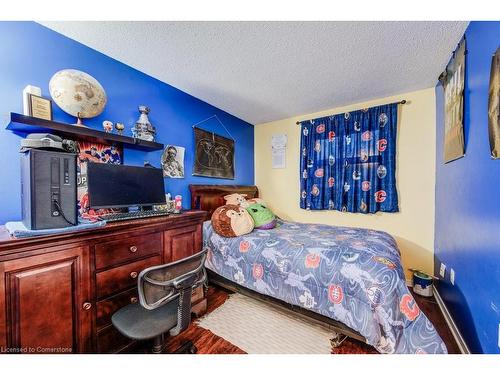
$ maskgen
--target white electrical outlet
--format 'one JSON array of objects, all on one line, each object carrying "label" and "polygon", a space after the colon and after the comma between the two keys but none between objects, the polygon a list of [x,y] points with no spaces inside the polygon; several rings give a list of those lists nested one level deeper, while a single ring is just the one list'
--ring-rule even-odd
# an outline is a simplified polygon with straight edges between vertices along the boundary
[{"label": "white electrical outlet", "polygon": [[452,285],[455,285],[455,272],[453,268],[451,268],[450,271],[450,281]]},{"label": "white electrical outlet", "polygon": [[439,273],[442,278],[446,277],[445,276],[446,266],[443,262],[442,264],[441,262],[440,271]]}]

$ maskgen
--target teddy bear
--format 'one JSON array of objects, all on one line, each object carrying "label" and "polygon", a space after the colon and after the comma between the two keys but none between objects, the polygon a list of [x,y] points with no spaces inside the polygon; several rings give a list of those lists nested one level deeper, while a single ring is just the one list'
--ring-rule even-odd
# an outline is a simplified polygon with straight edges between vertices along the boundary
[{"label": "teddy bear", "polygon": [[245,208],[243,208],[236,205],[225,205],[217,208],[213,213],[211,219],[212,225],[216,233],[224,237],[235,237],[250,233],[254,228],[254,223],[252,218]]},{"label": "teddy bear", "polygon": [[256,229],[262,229],[266,230],[268,229],[272,229],[276,227],[276,217],[272,211],[268,208],[262,204],[258,203],[254,203],[249,205],[246,209],[254,221],[254,225]]},{"label": "teddy bear", "polygon": [[226,204],[236,205],[244,208],[248,208],[250,205],[255,203],[264,204],[263,200],[259,198],[256,198],[246,199],[247,194],[244,194],[235,193],[228,195],[224,196],[224,198],[226,202]]}]

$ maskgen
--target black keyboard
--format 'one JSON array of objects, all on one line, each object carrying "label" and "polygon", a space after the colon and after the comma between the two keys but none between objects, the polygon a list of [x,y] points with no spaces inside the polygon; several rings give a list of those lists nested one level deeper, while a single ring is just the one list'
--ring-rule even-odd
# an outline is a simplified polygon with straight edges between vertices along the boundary
[{"label": "black keyboard", "polygon": [[105,222],[110,222],[126,220],[139,219],[152,217],[165,216],[169,215],[170,213],[166,211],[162,211],[144,210],[145,211],[126,212],[114,213],[102,215],[100,217],[101,219],[107,221]]}]

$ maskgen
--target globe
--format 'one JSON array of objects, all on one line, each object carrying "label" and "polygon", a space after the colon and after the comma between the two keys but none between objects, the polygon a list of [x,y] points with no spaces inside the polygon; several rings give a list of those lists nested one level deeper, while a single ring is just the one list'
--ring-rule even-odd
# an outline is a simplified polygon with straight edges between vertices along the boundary
[{"label": "globe", "polygon": [[82,71],[71,69],[64,69],[54,74],[50,80],[49,85],[49,92],[55,103],[65,112],[78,118],[78,125],[82,125],[80,118],[91,118],[97,116],[102,113],[107,101],[106,93],[100,83],[92,76]]}]

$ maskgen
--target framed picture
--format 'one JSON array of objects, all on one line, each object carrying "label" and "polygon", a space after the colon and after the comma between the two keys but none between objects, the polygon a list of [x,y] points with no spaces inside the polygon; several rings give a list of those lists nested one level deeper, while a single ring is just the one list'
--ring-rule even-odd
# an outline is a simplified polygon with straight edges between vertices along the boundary
[{"label": "framed picture", "polygon": [[44,98],[40,96],[28,93],[28,107],[30,116],[46,120],[52,121],[52,100]]},{"label": "framed picture", "polygon": [[227,179],[234,179],[234,140],[226,138],[216,134],[194,127],[195,145],[195,153],[193,171],[192,175]]}]

